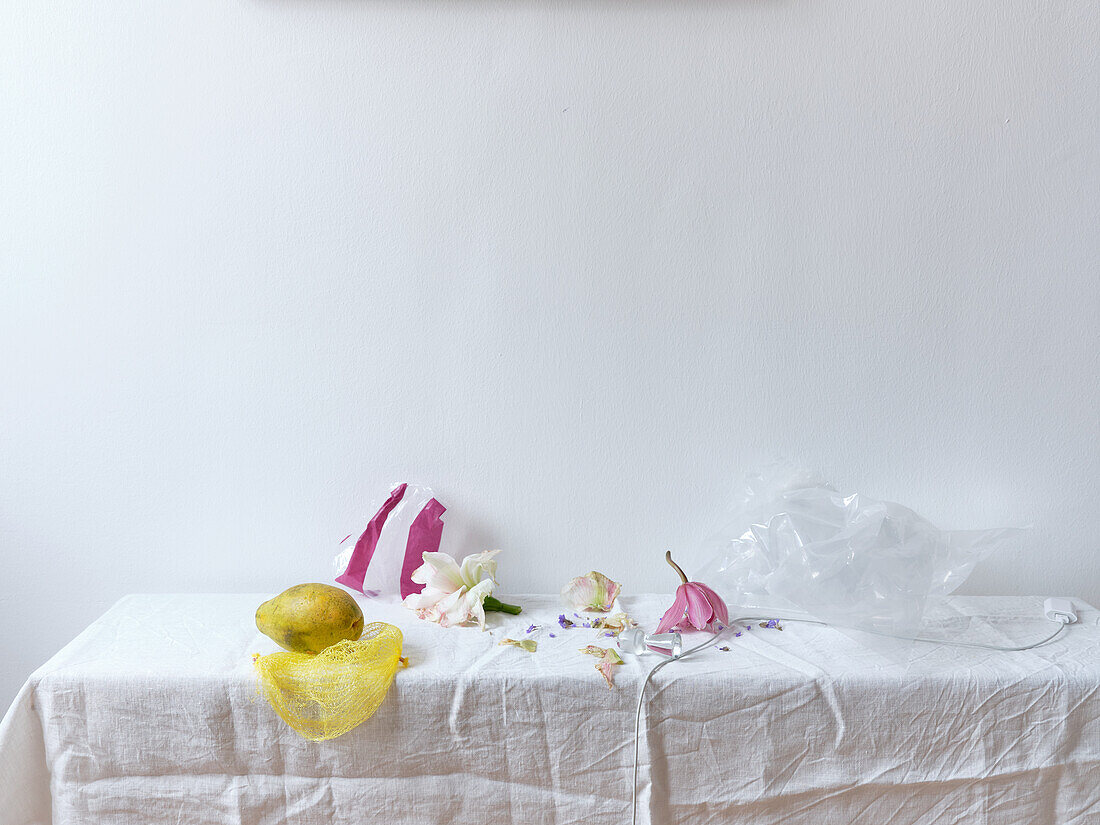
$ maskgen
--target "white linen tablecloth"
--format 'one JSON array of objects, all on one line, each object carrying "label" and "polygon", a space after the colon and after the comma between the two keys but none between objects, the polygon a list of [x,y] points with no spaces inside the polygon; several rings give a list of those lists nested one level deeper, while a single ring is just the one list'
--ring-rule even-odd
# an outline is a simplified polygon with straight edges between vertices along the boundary
[{"label": "white linen tablecloth", "polygon": [[[366,618],[400,625],[409,662],[375,716],[346,736],[319,744],[303,740],[257,695],[251,655],[278,649],[254,627],[254,610],[267,595],[147,595],[125,597],[31,677],[0,725],[0,821],[3,825],[165,823],[256,825],[481,823],[551,825],[629,822],[634,710],[639,684],[658,657],[625,657],[610,691],[581,646],[615,642],[590,629],[557,627],[560,602],[551,596],[514,596],[526,608],[520,617],[491,613],[487,633],[474,628],[445,629],[419,620],[397,603],[361,598]],[[867,646],[834,629],[788,624],[782,632],[757,628],[657,673],[647,693],[641,747],[640,822],[757,825],[962,823],[977,825],[1100,823],[1100,630],[1097,610],[1081,608],[1081,621],[1051,644],[1027,652],[1005,653],[878,640]],[[940,631],[962,639],[1021,644],[1051,633],[1038,598],[953,598],[940,607]],[[650,628],[671,599],[665,595],[623,599],[624,609]],[[497,645],[504,637],[524,638],[536,622],[537,653]]]}]

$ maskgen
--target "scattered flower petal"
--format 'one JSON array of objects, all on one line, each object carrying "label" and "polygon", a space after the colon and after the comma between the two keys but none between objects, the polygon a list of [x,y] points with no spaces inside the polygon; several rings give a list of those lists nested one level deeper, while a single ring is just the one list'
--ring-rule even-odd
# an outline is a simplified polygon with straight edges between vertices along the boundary
[{"label": "scattered flower petal", "polygon": [[572,579],[561,592],[562,598],[572,606],[579,609],[605,612],[611,609],[621,589],[621,585],[601,573],[591,570],[588,574]]},{"label": "scattered flower petal", "polygon": [[595,619],[592,623],[593,628],[602,628],[612,631],[617,634],[628,627],[638,626],[636,622],[625,613],[621,612],[608,617],[600,618]]},{"label": "scattered flower petal", "polygon": [[498,646],[504,646],[509,645],[518,647],[528,652],[534,653],[537,649],[537,641],[530,639],[517,640],[509,638],[507,638],[499,642]]},{"label": "scattered flower petal", "polygon": [[568,629],[574,627],[574,623],[570,620],[566,618],[564,614],[560,614],[558,620],[558,624],[564,629]]},{"label": "scattered flower petal", "polygon": [[600,657],[600,661],[595,665],[595,669],[601,673],[607,683],[609,689],[613,689],[612,668],[614,666],[623,664],[623,660],[614,648],[601,648],[595,645],[589,645],[579,651],[583,653]]},{"label": "scattered flower petal", "polygon": [[607,683],[609,690],[613,688],[612,667],[617,664],[622,664],[622,662],[615,662],[602,659],[595,667],[601,674]]}]

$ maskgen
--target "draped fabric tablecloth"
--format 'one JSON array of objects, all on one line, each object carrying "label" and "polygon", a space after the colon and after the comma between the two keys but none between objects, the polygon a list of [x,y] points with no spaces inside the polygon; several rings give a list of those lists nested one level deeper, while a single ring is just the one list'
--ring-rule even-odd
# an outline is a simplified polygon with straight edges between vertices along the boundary
[{"label": "draped fabric tablecloth", "polygon": [[[490,614],[488,629],[446,629],[418,620],[398,603],[359,598],[367,618],[401,626],[409,661],[375,716],[344,737],[318,744],[302,739],[257,695],[251,655],[278,649],[254,627],[254,610],[267,595],[126,596],[31,677],[0,725],[0,823],[86,825],[165,823],[254,825],[504,823],[629,823],[634,708],[641,679],[658,658],[625,656],[610,690],[581,646],[614,643],[592,629],[558,627],[559,600],[546,596],[510,597],[526,607],[522,616]],[[789,624],[781,631],[757,628],[657,673],[647,693],[642,734],[639,822],[791,825],[945,823],[1100,823],[1100,630],[1097,611],[1087,608],[1062,637],[1033,651],[1005,653],[875,640],[869,646],[833,629]],[[938,631],[957,639],[1021,644],[1050,634],[1038,598],[954,598],[939,607]],[[649,628],[671,600],[666,595],[623,599],[623,608]],[[507,636],[538,640],[536,653],[497,644]]]}]

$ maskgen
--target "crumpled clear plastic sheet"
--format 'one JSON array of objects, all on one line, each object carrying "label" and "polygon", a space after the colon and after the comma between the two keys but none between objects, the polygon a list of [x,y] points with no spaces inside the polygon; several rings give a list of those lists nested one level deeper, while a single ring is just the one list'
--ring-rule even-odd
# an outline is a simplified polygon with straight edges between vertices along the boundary
[{"label": "crumpled clear plastic sheet", "polygon": [[907,638],[918,635],[929,597],[949,594],[961,584],[979,561],[1023,532],[1012,528],[945,532],[907,507],[854,492],[841,492],[810,470],[777,465],[764,472],[748,475],[717,528],[702,542],[694,577],[716,589],[732,606],[752,606],[783,610],[793,607],[836,626]]}]

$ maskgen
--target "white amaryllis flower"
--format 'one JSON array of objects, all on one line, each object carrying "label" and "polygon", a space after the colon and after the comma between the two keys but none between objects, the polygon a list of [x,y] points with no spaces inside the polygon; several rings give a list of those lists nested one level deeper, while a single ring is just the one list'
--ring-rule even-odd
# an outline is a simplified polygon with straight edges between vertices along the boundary
[{"label": "white amaryllis flower", "polygon": [[421,593],[408,595],[404,601],[405,606],[415,611],[419,618],[436,622],[445,627],[464,624],[474,619],[484,631],[485,609],[518,613],[519,609],[502,603],[491,597],[495,584],[496,561],[492,559],[500,550],[493,550],[467,556],[459,565],[451,555],[440,552],[424,552],[422,565],[414,571],[411,577],[414,582],[426,585]]}]

